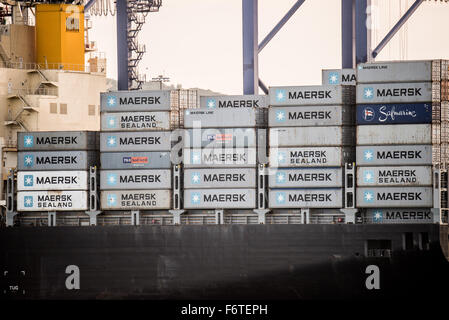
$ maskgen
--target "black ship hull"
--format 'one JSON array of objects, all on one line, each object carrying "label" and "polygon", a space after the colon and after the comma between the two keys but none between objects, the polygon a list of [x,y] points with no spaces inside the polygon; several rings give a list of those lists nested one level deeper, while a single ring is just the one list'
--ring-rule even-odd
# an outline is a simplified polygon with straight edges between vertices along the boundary
[{"label": "black ship hull", "polygon": [[[1,230],[0,235],[3,298],[22,299],[327,299],[402,298],[413,297],[434,298],[449,287],[449,263],[440,249],[439,225],[422,224],[410,225],[338,225],[231,225],[197,226],[142,226],[9,228]],[[73,264],[79,268],[79,289],[68,290],[66,286],[66,267]],[[366,268],[371,265],[379,267],[379,289],[367,289],[366,282],[371,273]],[[391,240],[391,251],[371,250],[369,241]],[[413,244],[404,250],[405,233],[412,233]],[[420,243],[425,238],[427,243]]]}]

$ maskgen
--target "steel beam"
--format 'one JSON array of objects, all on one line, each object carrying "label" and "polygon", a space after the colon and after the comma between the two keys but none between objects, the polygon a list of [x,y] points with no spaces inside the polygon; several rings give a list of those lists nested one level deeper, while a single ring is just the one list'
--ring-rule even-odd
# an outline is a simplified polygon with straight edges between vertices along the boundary
[{"label": "steel beam", "polygon": [[84,10],[85,12],[91,8],[93,6],[97,0],[89,0],[85,6],[84,5]]},{"label": "steel beam", "polygon": [[373,59],[374,57],[375,59],[380,52],[388,43],[400,29],[407,21],[424,1],[425,0],[416,0],[414,3],[400,19],[395,25],[388,33],[375,49],[373,50],[372,55]]},{"label": "steel beam", "polygon": [[128,23],[127,6],[127,0],[117,0],[116,3],[117,13],[116,11],[117,27],[117,68],[118,90],[128,90],[128,51],[127,34],[128,32],[127,27]]},{"label": "steel beam", "polygon": [[363,63],[367,62],[369,57],[368,50],[370,50],[370,36],[368,32],[367,24],[368,20],[367,9],[371,0],[356,0],[355,3],[355,64]]},{"label": "steel beam", "polygon": [[342,68],[347,68],[351,69],[355,67],[354,62],[354,13],[355,5],[354,0],[341,0],[341,23],[342,37]]},{"label": "steel beam", "polygon": [[268,95],[269,91],[267,86],[263,83],[261,79],[259,79],[258,82],[259,87],[261,88],[264,93]]},{"label": "steel beam", "polygon": [[258,48],[258,52],[261,52],[263,49],[268,43],[278,32],[285,24],[294,14],[305,1],[306,0],[298,0],[292,7],[276,25],[272,30],[262,41],[259,45]]},{"label": "steel beam", "polygon": [[243,48],[243,93],[248,95],[257,94],[258,90],[258,0],[242,0],[242,8]]}]

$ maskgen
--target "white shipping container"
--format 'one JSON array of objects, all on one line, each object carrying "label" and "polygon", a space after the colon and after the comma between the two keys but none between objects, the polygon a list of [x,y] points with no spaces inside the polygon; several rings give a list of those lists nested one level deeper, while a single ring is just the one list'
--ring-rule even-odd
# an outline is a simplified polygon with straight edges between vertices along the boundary
[{"label": "white shipping container", "polygon": [[184,208],[189,209],[252,209],[256,208],[256,193],[255,189],[186,189],[184,192]]},{"label": "white shipping container", "polygon": [[330,147],[298,147],[294,148],[270,148],[269,153],[269,157],[270,167],[332,167],[343,166],[347,162],[353,162],[355,157],[352,148]]},{"label": "white shipping container", "polygon": [[101,210],[152,210],[171,209],[172,205],[171,190],[124,190],[120,191],[102,191],[100,196],[101,200]]},{"label": "white shipping container", "polygon": [[222,109],[188,109],[184,110],[184,128],[215,128],[238,127],[256,127],[257,123],[256,110],[255,108],[239,108],[234,110]]},{"label": "white shipping container", "polygon": [[432,165],[432,145],[386,145],[384,146],[356,146],[356,162],[357,166],[388,165]]},{"label": "white shipping container", "polygon": [[171,150],[171,132],[166,131],[162,132],[101,132],[100,137],[100,152],[114,152],[137,151],[167,151]]},{"label": "white shipping container", "polygon": [[19,191],[17,194],[17,210],[19,211],[83,211],[88,209],[88,205],[87,200],[88,200],[87,191]]},{"label": "white shipping container", "polygon": [[101,93],[100,96],[101,112],[123,112],[152,111],[170,111],[170,90],[157,90],[153,91],[143,90],[133,90],[131,91],[114,91]]},{"label": "white shipping container", "polygon": [[296,209],[305,208],[341,208],[343,205],[343,192],[341,188],[337,188],[333,189],[269,189],[269,208],[273,209],[280,208],[292,208]]},{"label": "white shipping container", "polygon": [[357,145],[381,145],[404,144],[432,144],[432,124],[394,124],[392,125],[371,125],[357,126]]},{"label": "white shipping container", "polygon": [[330,69],[328,70],[322,70],[322,84],[325,85],[354,85],[355,87],[357,80],[356,73],[356,69]]},{"label": "white shipping container", "polygon": [[[366,209],[366,213],[364,215],[365,223],[394,224],[402,224],[425,223],[434,223],[434,216],[432,210],[429,208],[378,208],[374,209]],[[436,220],[439,221],[439,216]]]},{"label": "white shipping container", "polygon": [[171,169],[155,169],[137,170],[133,169],[131,170],[100,170],[100,190],[116,190],[129,189],[133,190],[148,189],[171,189]]},{"label": "white shipping container", "polygon": [[356,86],[356,100],[357,104],[366,104],[389,103],[407,103],[430,102],[434,100],[432,99],[440,96],[433,96],[432,91],[432,83],[428,82],[420,82],[418,83],[387,83],[377,84],[373,83],[367,84],[360,84]]},{"label": "white shipping container", "polygon": [[296,107],[292,106],[282,107],[273,107],[269,108],[269,127],[297,127],[320,126],[330,126],[351,125],[355,124],[354,121],[355,117],[354,116],[355,110],[353,106],[345,106],[342,105],[338,106],[304,106]]},{"label": "white shipping container", "polygon": [[433,187],[374,187],[370,188],[356,188],[356,207],[363,208],[410,208],[414,207],[425,208],[429,208],[433,206]]},{"label": "white shipping container", "polygon": [[255,148],[257,144],[256,132],[256,128],[223,128],[219,129],[215,128],[206,128],[204,129],[188,129],[184,130],[184,136],[183,140],[184,144],[184,148],[206,148],[229,147],[244,147]]},{"label": "white shipping container", "polygon": [[101,131],[141,131],[170,130],[170,112],[127,112],[125,113],[101,113],[101,125],[100,127]]},{"label": "white shipping container", "polygon": [[233,108],[264,108],[268,107],[268,96],[264,95],[232,95],[228,96],[224,95],[225,96],[200,96],[200,108],[205,109],[210,109]]},{"label": "white shipping container", "polygon": [[432,186],[432,166],[389,166],[387,167],[361,167],[357,168],[357,186]]},{"label": "white shipping container", "polygon": [[205,149],[183,149],[183,163],[186,168],[217,167],[255,167],[257,163],[256,148],[207,148]]},{"label": "white shipping container", "polygon": [[220,168],[218,169],[188,169],[184,170],[184,189],[193,188],[256,188],[256,168]]},{"label": "white shipping container", "polygon": [[349,127],[334,126],[330,127],[300,127],[278,128],[269,128],[269,142],[270,148],[275,147],[284,147],[327,146],[350,146],[354,145],[355,137],[354,127]]},{"label": "white shipping container", "polygon": [[269,87],[270,106],[303,105],[331,105],[350,104],[354,104],[355,100],[355,92],[353,86],[329,85],[324,86],[306,86],[284,87]]},{"label": "white shipping container", "polygon": [[292,169],[269,169],[268,172],[269,182],[268,184],[269,188],[315,188],[319,187],[328,188],[343,187],[343,172],[342,168],[294,168]]},{"label": "white shipping container", "polygon": [[17,191],[36,190],[88,190],[88,171],[19,171],[17,174]]}]

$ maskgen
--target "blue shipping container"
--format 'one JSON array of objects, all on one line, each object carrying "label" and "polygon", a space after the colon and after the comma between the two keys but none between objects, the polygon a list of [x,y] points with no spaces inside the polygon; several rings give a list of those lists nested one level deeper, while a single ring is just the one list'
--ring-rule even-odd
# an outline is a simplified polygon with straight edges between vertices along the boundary
[{"label": "blue shipping container", "polygon": [[357,125],[382,124],[417,124],[432,123],[432,105],[429,103],[417,103],[415,104],[361,104],[357,105]]}]

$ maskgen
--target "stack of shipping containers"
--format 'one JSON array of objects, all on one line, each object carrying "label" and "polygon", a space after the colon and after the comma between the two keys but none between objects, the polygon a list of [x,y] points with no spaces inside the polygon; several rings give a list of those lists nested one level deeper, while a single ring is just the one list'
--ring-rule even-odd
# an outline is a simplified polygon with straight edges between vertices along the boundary
[{"label": "stack of shipping containers", "polygon": [[270,87],[269,136],[269,157],[270,161],[269,180],[269,207],[279,212],[295,209],[313,209],[309,214],[317,219],[325,218],[323,212],[327,213],[331,219],[342,215],[339,209],[343,207],[343,168],[345,163],[354,161],[354,151],[353,147],[355,138],[354,125],[354,109],[355,95],[353,86],[326,85],[326,86],[278,87]]},{"label": "stack of shipping containers", "polygon": [[[171,146],[170,115],[170,91],[121,91],[104,93],[101,96],[101,131],[100,135],[101,169],[100,173],[101,207],[103,211],[116,212],[120,218],[119,212],[140,211],[142,218],[148,213],[155,213],[155,210],[166,210],[172,208],[172,165],[170,156]],[[124,215],[129,217],[129,213]]]},{"label": "stack of shipping containers", "polygon": [[440,60],[432,61],[384,62],[358,65],[357,73],[357,207],[365,209],[366,222],[383,223],[433,223],[434,219],[431,209],[433,205],[432,172],[432,164],[436,165],[447,161],[446,154],[447,138],[448,62]]},{"label": "stack of shipping containers", "polygon": [[[18,153],[17,196],[18,212],[23,212],[22,221],[41,219],[45,220],[48,216],[40,216],[46,212],[55,212],[64,211],[64,216],[59,215],[58,219],[75,215],[82,218],[85,214],[81,212],[88,210],[88,181],[89,167],[98,165],[98,136],[97,132],[60,131],[56,132],[18,132]],[[55,225],[56,221],[49,222],[50,225]]]},{"label": "stack of shipping containers", "polygon": [[[185,110],[184,117],[185,134],[184,139],[184,208],[193,213],[197,210],[204,210],[219,209],[248,211],[256,208],[257,127],[263,125],[267,102],[265,96],[214,96],[212,97],[201,97],[201,108],[194,110]],[[236,211],[229,211],[228,218]]]}]

